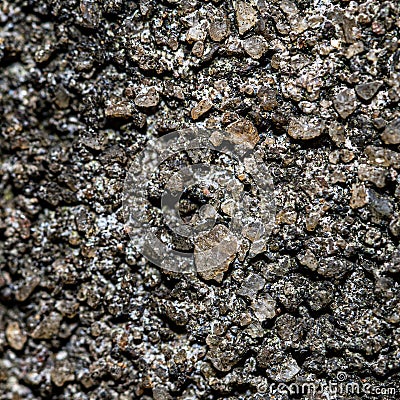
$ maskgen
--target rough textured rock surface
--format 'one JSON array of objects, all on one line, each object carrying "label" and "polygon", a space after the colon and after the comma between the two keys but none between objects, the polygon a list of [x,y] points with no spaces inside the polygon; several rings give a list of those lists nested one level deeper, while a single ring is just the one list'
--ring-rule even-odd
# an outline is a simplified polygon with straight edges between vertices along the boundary
[{"label": "rough textured rock surface", "polygon": [[[370,1],[248,0],[244,1],[148,0],[4,0],[0,2],[0,394],[2,400],[28,399],[83,400],[114,399],[321,399],[327,396],[269,394],[270,384],[311,382],[326,385],[345,372],[348,382],[396,388],[397,393],[379,395],[340,393],[339,399],[394,399],[400,396],[400,49],[399,1]],[[265,244],[266,251],[249,260],[245,248],[225,247],[225,260],[216,277],[168,273],[149,263],[134,250],[124,226],[122,195],[124,179],[133,158],[147,143],[175,130],[194,126],[225,131],[238,143],[258,151],[274,178],[277,214],[273,232]],[[162,165],[150,188],[154,209],[166,175],[199,155],[186,153]],[[212,192],[199,191],[182,199],[182,214],[190,218],[202,204],[216,200]],[[165,232],[165,238],[189,251],[193,249]],[[224,224],[230,218],[230,204],[223,203]],[[243,174],[243,191],[250,191],[251,181]],[[227,160],[207,155],[220,166]],[[150,216],[158,222],[155,210]]]}]

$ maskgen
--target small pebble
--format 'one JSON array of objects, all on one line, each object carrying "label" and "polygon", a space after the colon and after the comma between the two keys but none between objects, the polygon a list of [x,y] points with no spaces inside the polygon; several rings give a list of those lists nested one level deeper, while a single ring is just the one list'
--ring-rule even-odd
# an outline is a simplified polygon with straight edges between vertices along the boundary
[{"label": "small pebble", "polygon": [[373,98],[376,94],[382,85],[382,82],[378,81],[375,81],[371,82],[360,84],[355,87],[355,91],[359,97],[360,97],[365,100],[369,100]]},{"label": "small pebble", "polygon": [[149,87],[151,88],[147,88],[139,93],[136,97],[134,101],[137,106],[143,108],[149,108],[157,106],[160,100],[158,92],[155,87]]},{"label": "small pebble", "polygon": [[341,117],[341,118],[345,119],[349,116],[356,110],[357,106],[356,100],[356,96],[353,89],[344,89],[336,95],[333,101],[334,106],[336,110]]},{"label": "small pebble", "polygon": [[22,350],[27,340],[27,336],[22,330],[18,322],[14,321],[8,324],[5,331],[6,337],[9,344],[13,349],[18,350]]},{"label": "small pebble", "polygon": [[241,1],[237,1],[235,4],[236,19],[240,35],[245,33],[255,26],[258,20],[257,10],[249,2]]},{"label": "small pebble", "polygon": [[193,120],[196,120],[204,114],[208,112],[213,106],[213,103],[208,99],[203,99],[194,107],[192,108],[191,112],[191,116]]},{"label": "small pebble", "polygon": [[257,130],[253,124],[247,120],[243,119],[232,123],[226,127],[226,132],[228,132],[232,141],[237,144],[243,144],[247,145],[252,148],[257,144],[260,138],[259,137]]},{"label": "small pebble", "polygon": [[382,135],[382,139],[384,143],[389,144],[400,144],[400,118],[397,118],[390,122],[386,127]]}]

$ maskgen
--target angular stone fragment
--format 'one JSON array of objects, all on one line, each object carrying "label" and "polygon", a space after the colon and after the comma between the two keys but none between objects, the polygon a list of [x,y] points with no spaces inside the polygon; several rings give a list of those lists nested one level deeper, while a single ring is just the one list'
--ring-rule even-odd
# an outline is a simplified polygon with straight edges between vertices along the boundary
[{"label": "angular stone fragment", "polygon": [[204,234],[199,235],[195,242],[195,246],[194,255],[195,263],[199,276],[206,280],[214,280],[221,282],[223,278],[223,274],[229,267],[229,265],[235,257],[238,249],[238,243],[236,237],[223,225],[216,225],[212,230]]},{"label": "angular stone fragment", "polygon": [[18,322],[15,321],[8,323],[5,333],[8,342],[11,347],[16,350],[21,350],[24,346],[27,339],[26,335],[22,330]]},{"label": "angular stone fragment", "polygon": [[176,325],[180,326],[184,326],[186,325],[188,321],[188,317],[187,313],[184,308],[172,302],[168,303],[166,303],[166,314],[170,320],[174,322]]},{"label": "angular stone fragment", "polygon": [[246,53],[252,58],[256,60],[260,59],[267,50],[267,43],[263,37],[261,36],[251,36],[243,41],[243,47]]},{"label": "angular stone fragment", "polygon": [[166,96],[174,98],[180,100],[184,100],[185,96],[183,91],[181,87],[177,85],[174,85],[171,80],[168,80],[164,81],[164,89],[163,94]]},{"label": "angular stone fragment", "polygon": [[258,298],[252,302],[251,307],[252,308],[257,319],[261,322],[265,321],[267,319],[273,319],[276,314],[276,303],[274,299],[269,295],[268,294],[263,297]]},{"label": "angular stone fragment", "polygon": [[373,183],[379,188],[383,188],[384,186],[385,188],[387,171],[384,169],[366,165],[362,163],[359,167],[358,172],[358,176],[361,181],[368,181]]},{"label": "angular stone fragment", "polygon": [[61,387],[67,382],[70,382],[75,380],[74,369],[71,363],[66,360],[62,360],[64,361],[56,361],[55,365],[51,372],[51,378],[53,382],[56,386]]},{"label": "angular stone fragment", "polygon": [[61,109],[65,109],[68,108],[70,100],[71,95],[70,94],[61,84],[60,86],[55,93],[54,103]]},{"label": "angular stone fragment", "polygon": [[364,45],[362,41],[358,41],[358,42],[351,44],[347,49],[345,53],[346,58],[350,59],[351,58],[358,54],[362,53],[364,50]]},{"label": "angular stone fragment", "polygon": [[279,382],[288,382],[293,378],[300,372],[300,368],[297,364],[296,360],[290,355],[286,355],[279,363],[275,365],[275,367],[271,366],[266,370],[267,374],[272,380]]},{"label": "angular stone fragment", "polygon": [[256,9],[248,2],[242,1],[237,1],[235,5],[236,19],[240,36],[255,26],[258,20],[257,13]]},{"label": "angular stone fragment", "polygon": [[[135,127],[141,128],[145,125],[146,121],[146,117],[144,113],[139,112],[131,101],[125,100],[115,100],[105,109],[105,115],[107,118],[118,119],[131,119]],[[126,90],[129,94],[129,98],[131,95],[130,90]]]},{"label": "angular stone fragment", "polygon": [[340,278],[351,269],[351,263],[344,259],[340,259],[339,257],[330,257],[328,258],[321,258],[319,261],[319,265],[317,271],[319,274],[327,278]]},{"label": "angular stone fragment", "polygon": [[274,348],[267,344],[262,348],[260,353],[257,357],[257,362],[260,367],[265,369],[267,376],[271,379],[278,382],[288,382],[295,376],[299,373],[300,369],[296,361],[292,356],[287,354],[278,348]]},{"label": "angular stone fragment", "polygon": [[388,197],[380,195],[380,194],[375,191],[369,188],[368,192],[369,204],[371,208],[372,212],[373,211],[380,216],[385,217],[391,217],[393,212],[393,205],[391,201]]},{"label": "angular stone fragment", "polygon": [[307,249],[305,254],[303,255],[305,256],[299,256],[298,258],[301,264],[308,267],[309,269],[313,271],[317,270],[318,266],[318,262],[315,256],[311,251],[312,250]]},{"label": "angular stone fragment", "polygon": [[303,118],[292,118],[289,123],[288,130],[288,135],[297,140],[310,140],[320,136],[325,129],[325,125],[323,121],[307,119]]},{"label": "angular stone fragment", "polygon": [[400,144],[400,118],[397,118],[390,122],[386,127],[381,137],[384,143],[389,144]]},{"label": "angular stone fragment", "polygon": [[278,102],[276,98],[276,92],[274,89],[270,89],[266,87],[263,87],[258,91],[257,96],[260,100],[260,104],[262,108],[266,111],[270,111],[278,106]]},{"label": "angular stone fragment", "polygon": [[40,282],[40,278],[38,276],[35,276],[31,277],[27,277],[23,285],[18,288],[15,293],[15,296],[18,301],[25,301],[29,297]]},{"label": "angular stone fragment", "polygon": [[192,50],[192,54],[199,58],[200,58],[203,56],[204,50],[204,42],[200,41],[198,41],[194,43]]},{"label": "angular stone fragment", "polygon": [[333,101],[334,106],[336,110],[341,117],[341,118],[345,119],[349,116],[356,110],[357,106],[356,101],[356,97],[355,93],[353,89],[344,89],[336,95]]},{"label": "angular stone fragment", "polygon": [[349,163],[350,162],[354,159],[355,155],[353,151],[346,149],[342,149],[340,152],[340,156],[341,160],[345,163]]},{"label": "angular stone fragment", "polygon": [[285,224],[292,225],[296,223],[297,219],[297,215],[296,211],[292,208],[287,208],[289,209],[284,209],[278,212],[276,216],[276,223],[279,224]]},{"label": "angular stone fragment", "polygon": [[315,209],[306,215],[306,227],[307,231],[311,232],[314,231],[322,217],[329,208],[329,207],[330,206],[326,205]]},{"label": "angular stone fragment", "polygon": [[354,209],[357,209],[362,207],[366,205],[368,201],[368,197],[366,189],[364,185],[365,184],[354,184],[352,187],[351,191],[352,195],[350,201],[350,207]]},{"label": "angular stone fragment", "polygon": [[83,26],[94,29],[99,26],[101,16],[101,12],[98,3],[94,0],[80,0],[80,9],[83,20]]},{"label": "angular stone fragment", "polygon": [[207,112],[213,107],[213,103],[207,98],[200,101],[191,111],[191,115],[192,119],[196,120],[201,116]]},{"label": "angular stone fragment", "polygon": [[143,108],[148,108],[157,106],[160,100],[158,92],[155,87],[151,87],[139,93],[136,97],[134,101],[137,106]]},{"label": "angular stone fragment", "polygon": [[280,9],[286,14],[289,15],[294,15],[298,13],[298,9],[295,3],[289,0],[282,0],[279,4]]},{"label": "angular stone fragment", "polygon": [[276,330],[279,338],[287,343],[298,343],[302,339],[303,333],[303,326],[302,322],[292,315],[285,313],[277,318],[276,323]]},{"label": "angular stone fragment", "polygon": [[246,343],[243,341],[239,341],[235,340],[233,335],[229,335],[226,337],[222,337],[210,334],[212,335],[207,335],[206,342],[209,347],[207,355],[213,365],[217,370],[226,372],[231,370],[233,366],[239,362],[245,353],[247,349]]},{"label": "angular stone fragment", "polygon": [[252,273],[248,276],[238,292],[238,294],[251,298],[255,297],[259,290],[260,291],[264,286],[266,281],[265,280],[261,275]]},{"label": "angular stone fragment", "polygon": [[230,34],[229,20],[224,16],[220,18],[213,18],[209,26],[209,34],[212,40],[218,42],[222,41],[223,40]]},{"label": "angular stone fragment", "polygon": [[365,100],[369,100],[375,96],[379,89],[382,85],[382,81],[375,81],[371,82],[365,83],[360,84],[355,87],[355,90],[358,96]]},{"label": "angular stone fragment", "polygon": [[242,42],[239,38],[231,36],[229,36],[223,48],[227,55],[232,56],[239,56],[243,55],[243,49]]},{"label": "angular stone fragment", "polygon": [[51,312],[48,316],[44,317],[44,319],[38,324],[34,330],[31,335],[35,339],[50,339],[58,333],[62,319],[62,317],[59,313],[55,312]]},{"label": "angular stone fragment", "polygon": [[344,126],[336,122],[333,122],[329,127],[329,128],[328,132],[330,137],[335,143],[338,147],[341,144],[345,143],[346,138],[345,135],[345,131]]},{"label": "angular stone fragment", "polygon": [[116,101],[106,108],[105,113],[106,117],[113,118],[118,118],[127,119],[131,117],[134,113],[135,110],[133,105],[130,101],[124,100],[120,100],[122,101]]},{"label": "angular stone fragment", "polygon": [[234,122],[226,127],[226,131],[230,134],[230,137],[233,143],[240,144],[244,144],[252,148],[257,144],[259,140],[259,136],[257,130],[251,122],[247,120],[243,119],[244,120],[239,120]]},{"label": "angular stone fragment", "polygon": [[342,24],[343,38],[345,42],[346,43],[350,44],[355,42],[354,29],[357,25],[354,19],[352,18],[348,18],[347,16],[343,16]]},{"label": "angular stone fragment", "polygon": [[56,302],[56,308],[64,317],[69,318],[73,318],[77,314],[79,307],[79,303],[75,301],[64,300],[60,300]]},{"label": "angular stone fragment", "polygon": [[205,22],[201,22],[191,27],[187,33],[186,37],[186,41],[191,44],[191,43],[200,41],[204,41],[207,35],[207,23]]},{"label": "angular stone fragment", "polygon": [[321,218],[324,212],[324,211],[320,209],[316,209],[318,210],[312,211],[306,215],[306,221],[305,219],[306,225],[306,230],[312,232],[310,231],[314,231],[318,225]]},{"label": "angular stone fragment", "polygon": [[373,146],[366,146],[365,153],[368,157],[371,164],[378,166],[387,167],[391,166],[397,169],[400,169],[400,153],[392,150],[381,147]]}]

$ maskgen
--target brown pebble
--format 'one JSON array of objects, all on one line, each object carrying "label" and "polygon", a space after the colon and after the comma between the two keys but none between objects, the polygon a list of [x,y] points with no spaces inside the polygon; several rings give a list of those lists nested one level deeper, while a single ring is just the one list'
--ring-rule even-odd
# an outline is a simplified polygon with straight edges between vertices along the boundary
[{"label": "brown pebble", "polygon": [[318,121],[295,118],[291,118],[288,128],[288,135],[295,139],[308,140],[313,139],[321,135],[326,125],[322,121],[316,120]]},{"label": "brown pebble", "polygon": [[386,127],[382,135],[382,140],[387,144],[400,144],[400,118],[397,118],[390,122]]},{"label": "brown pebble", "polygon": [[258,91],[257,96],[260,100],[260,104],[262,108],[266,111],[270,111],[278,106],[278,103],[276,97],[276,90],[263,87]]},{"label": "brown pebble", "polygon": [[192,50],[193,55],[194,55],[199,58],[200,58],[203,56],[204,50],[204,44],[202,41],[198,41],[194,43]]},{"label": "brown pebble", "polygon": [[239,33],[241,35],[245,33],[249,30],[254,27],[258,19],[257,12],[253,6],[247,2],[243,1],[238,1],[235,6],[236,17]]},{"label": "brown pebble", "polygon": [[212,230],[199,236],[196,240],[194,254],[195,262],[198,274],[205,280],[213,280],[221,282],[223,278],[223,274],[229,267],[229,265],[235,257],[238,247],[237,241],[234,235],[223,225],[216,225]]},{"label": "brown pebble", "polygon": [[18,323],[18,322],[13,321],[8,324],[5,332],[7,340],[9,344],[13,349],[17,350],[21,350],[24,346],[26,342],[27,338],[26,334],[23,332]]},{"label": "brown pebble", "polygon": [[383,166],[387,167],[392,166],[397,169],[400,168],[400,153],[396,152],[392,150],[380,147],[374,146],[366,146],[365,153],[368,157],[371,164],[378,166]]},{"label": "brown pebble", "polygon": [[63,387],[66,382],[70,382],[75,380],[75,377],[73,367],[71,363],[67,361],[57,361],[52,371],[51,372],[51,378],[54,384],[58,387]]},{"label": "brown pebble", "polygon": [[379,168],[372,166],[361,164],[359,167],[358,172],[358,176],[361,181],[367,181],[371,182],[377,186],[378,188],[382,188],[385,187],[386,181],[387,170],[383,168]]},{"label": "brown pebble", "polygon": [[252,58],[256,60],[260,59],[263,56],[267,49],[267,43],[263,37],[259,36],[251,36],[243,41],[243,47],[246,53]]},{"label": "brown pebble", "polygon": [[202,99],[191,111],[191,115],[192,119],[196,120],[201,116],[207,112],[213,107],[213,103],[208,99]]},{"label": "brown pebble", "polygon": [[28,277],[23,285],[15,292],[15,296],[18,301],[25,301],[32,293],[39,283],[40,282],[40,278],[36,276],[32,277]]},{"label": "brown pebble", "polygon": [[360,84],[355,87],[355,90],[358,96],[365,100],[369,100],[375,96],[379,89],[382,85],[382,82],[378,81],[374,81],[372,82],[364,83]]},{"label": "brown pebble", "polygon": [[228,19],[224,16],[225,17],[212,19],[210,24],[209,27],[209,34],[212,40],[218,42],[222,41],[224,39],[228,36],[230,31]]},{"label": "brown pebble", "polygon": [[206,27],[206,23],[198,23],[190,28],[186,36],[186,42],[191,43],[199,41],[204,41],[206,38],[207,34]]},{"label": "brown pebble", "polygon": [[124,100],[119,101],[115,102],[106,108],[105,113],[106,117],[113,118],[119,118],[126,119],[132,116],[134,112],[134,108],[131,102]]},{"label": "brown pebble", "polygon": [[357,107],[356,102],[356,97],[355,93],[353,89],[344,89],[336,95],[333,101],[334,106],[339,115],[344,119],[345,119],[349,116],[355,111]]},{"label": "brown pebble", "polygon": [[260,138],[256,128],[250,121],[243,119],[234,122],[227,126],[226,130],[230,135],[232,142],[238,144],[245,144],[252,148],[257,144]]},{"label": "brown pebble", "polygon": [[138,107],[147,108],[154,107],[158,104],[160,100],[158,92],[155,87],[151,87],[146,90],[138,94],[135,99],[135,103]]},{"label": "brown pebble", "polygon": [[38,324],[34,330],[31,335],[35,339],[49,339],[58,333],[62,319],[62,317],[59,313],[55,312],[51,312],[49,316],[44,317],[44,319]]},{"label": "brown pebble", "polygon": [[361,208],[366,205],[368,201],[368,197],[365,186],[362,184],[354,184],[351,190],[352,196],[350,200],[350,207],[354,209],[355,209]]}]

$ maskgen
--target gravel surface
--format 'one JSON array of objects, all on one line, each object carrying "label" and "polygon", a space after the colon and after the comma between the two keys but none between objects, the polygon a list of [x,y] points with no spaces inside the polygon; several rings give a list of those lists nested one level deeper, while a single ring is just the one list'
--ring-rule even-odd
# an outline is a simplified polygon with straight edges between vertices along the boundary
[{"label": "gravel surface", "polygon": [[[181,0],[1,0],[0,7],[0,399],[230,399],[397,399],[400,395],[400,6],[398,0],[383,1],[305,0]],[[219,225],[194,246],[195,256],[223,237],[226,261],[215,273],[183,274],[164,270],[147,261],[135,248],[126,229],[123,202],[124,180],[136,154],[168,133],[184,128],[221,129],[237,142],[258,150],[273,179],[276,213],[270,237],[248,257],[249,246],[239,249],[227,225],[231,212],[224,193],[198,186],[181,201],[180,212],[190,218],[206,203],[216,204],[223,210]],[[159,194],[168,174],[195,162],[199,154],[187,152],[165,162],[149,185],[153,220],[159,224]],[[271,392],[275,387],[306,384],[327,385],[342,382],[365,387],[359,394],[336,387],[339,394]],[[167,243],[190,252],[194,244],[177,238],[167,230],[161,233]],[[208,151],[205,162],[225,165],[225,160]],[[240,190],[251,192],[251,183],[244,175]],[[246,233],[250,244],[255,240],[250,231]]]}]

